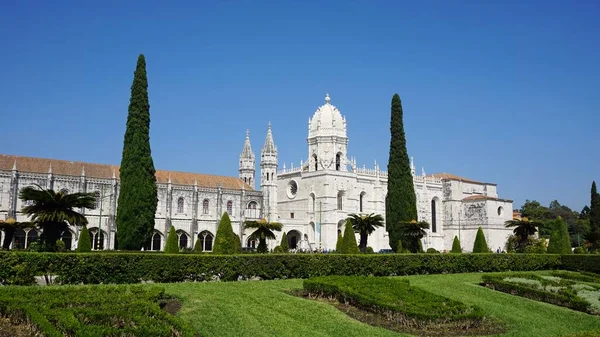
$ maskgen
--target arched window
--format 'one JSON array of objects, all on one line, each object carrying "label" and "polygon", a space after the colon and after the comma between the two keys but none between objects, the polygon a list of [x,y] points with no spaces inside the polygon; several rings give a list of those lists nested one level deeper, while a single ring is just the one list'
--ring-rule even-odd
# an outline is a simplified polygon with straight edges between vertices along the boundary
[{"label": "arched window", "polygon": [[61,235],[61,240],[64,242],[66,251],[67,250],[71,250],[72,248],[72,241],[73,235],[71,231],[69,230],[65,230]]},{"label": "arched window", "polygon": [[208,231],[204,231],[200,233],[199,234],[199,238],[202,245],[202,251],[212,251],[213,245],[213,240],[214,238],[212,234]]},{"label": "arched window", "polygon": [[363,212],[364,204],[364,200],[365,192],[362,192],[359,197],[359,212]]},{"label": "arched window", "polygon": [[248,203],[246,213],[246,217],[251,218],[257,218],[259,217],[258,208],[258,204],[254,201],[252,201]]},{"label": "arched window", "polygon": [[177,213],[183,213],[184,211],[184,199],[183,197],[179,197],[177,203]]},{"label": "arched window", "polygon": [[266,176],[266,180],[269,181],[269,174],[267,171]]},{"label": "arched window", "polygon": [[316,198],[314,194],[312,192],[310,195],[310,212],[315,212],[316,210]]},{"label": "arched window", "polygon": [[313,156],[314,164],[314,168],[316,172],[318,169],[318,158],[316,154],[314,154]]},{"label": "arched window", "polygon": [[436,202],[434,198],[431,202],[431,206],[432,220],[431,225],[432,233],[434,233],[437,231],[436,224]]},{"label": "arched window", "polygon": [[104,248],[104,242],[105,236],[104,231],[99,231],[98,228],[90,228],[89,232],[90,236],[90,245],[92,248],[92,250],[103,250]]},{"label": "arched window", "polygon": [[209,213],[209,201],[208,199],[204,199],[203,202],[203,214],[205,214],[205,215]]},{"label": "arched window", "polygon": [[184,248],[188,248],[188,236],[186,232],[181,230],[177,231],[179,246],[180,249]]},{"label": "arched window", "polygon": [[336,162],[335,167],[336,171],[339,171],[341,167],[341,153],[337,153],[336,156]]},{"label": "arched window", "polygon": [[27,236],[26,248],[29,247],[30,244],[37,241],[38,239],[38,231],[34,229],[32,229],[28,231]]},{"label": "arched window", "polygon": [[25,245],[26,243],[27,234],[23,229],[19,229],[14,232],[13,239],[12,249],[23,249],[27,247]]},{"label": "arched window", "polygon": [[231,200],[227,202],[227,212],[229,216],[230,214],[230,217],[233,213],[233,203]]},{"label": "arched window", "polygon": [[146,243],[144,247],[144,250],[149,251],[160,251],[161,249],[161,245],[162,237],[160,233],[156,231],[155,231],[150,239]]},{"label": "arched window", "polygon": [[94,204],[94,208],[97,209],[99,206],[99,204],[101,196],[100,191],[95,191],[94,194],[95,200]]},{"label": "arched window", "polygon": [[341,191],[339,191],[337,197],[337,208],[338,210],[342,210],[343,208],[343,192]]}]

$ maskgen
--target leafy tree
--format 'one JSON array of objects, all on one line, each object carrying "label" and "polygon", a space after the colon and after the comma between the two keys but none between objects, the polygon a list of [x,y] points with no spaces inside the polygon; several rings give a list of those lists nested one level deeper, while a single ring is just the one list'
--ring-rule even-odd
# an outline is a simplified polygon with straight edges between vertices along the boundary
[{"label": "leafy tree", "polygon": [[360,237],[360,242],[359,244],[360,252],[364,253],[366,249],[367,245],[368,236],[372,234],[378,227],[384,227],[384,219],[380,214],[376,214],[372,213],[368,215],[359,215],[354,213],[349,215],[349,219],[352,225],[354,232],[359,233]]},{"label": "leafy tree", "polygon": [[422,245],[421,240],[426,234],[425,229],[429,229],[430,225],[424,221],[419,221],[413,220],[411,221],[404,221],[400,222],[399,231],[402,241],[406,243],[406,247],[409,251],[413,253],[417,253],[422,251]]},{"label": "leafy tree", "polygon": [[474,243],[473,249],[473,253],[488,253],[490,252],[483,232],[482,227],[479,227],[476,236]]},{"label": "leafy tree", "polygon": [[2,246],[2,249],[8,250],[13,239],[15,232],[20,229],[31,228],[35,227],[32,222],[17,222],[14,218],[10,218],[6,220],[0,220],[0,228],[4,233],[4,238]]},{"label": "leafy tree", "polygon": [[170,230],[169,230],[165,247],[164,252],[167,254],[174,254],[179,253],[178,241],[178,237],[176,232],[174,226],[171,226]]},{"label": "leafy tree", "polygon": [[289,250],[289,245],[287,235],[285,231],[284,231],[282,235],[281,241],[280,245],[279,245],[283,253],[284,252],[288,252]]},{"label": "leafy tree", "polygon": [[523,217],[519,220],[510,220],[505,222],[505,228],[514,228],[513,233],[520,238],[519,242],[514,248],[517,250],[522,249],[526,246],[528,241],[528,237],[537,233],[539,227],[543,226],[542,222],[534,220],[529,220],[527,217]]},{"label": "leafy tree", "polygon": [[120,170],[120,189],[116,219],[117,231],[117,239],[121,250],[140,250],[145,242],[151,238],[155,224],[155,215],[158,202],[155,169],[152,157],[149,138],[150,120],[146,66],[144,55],[139,55],[133,81],[129,106]]},{"label": "leafy tree", "polygon": [[389,235],[389,244],[394,251],[398,251],[398,241],[402,239],[402,223],[417,219],[416,198],[407,149],[403,121],[403,111],[401,101],[399,95],[395,94],[392,99],[391,106],[391,119],[390,130],[391,134],[388,167],[388,174],[385,218],[386,224],[386,229]]},{"label": "leafy tree", "polygon": [[341,233],[338,233],[338,236],[336,244],[336,251],[337,253],[341,253],[342,252],[343,242],[343,237]]},{"label": "leafy tree", "polygon": [[236,254],[235,234],[233,231],[230,219],[228,213],[224,212],[220,221],[219,226],[216,233],[214,241],[213,253],[218,254]]},{"label": "leafy tree", "polygon": [[194,248],[194,253],[202,253],[203,251],[202,242],[199,237],[198,237],[195,243]]},{"label": "leafy tree", "polygon": [[453,242],[451,253],[462,253],[462,249],[460,243],[460,242],[457,236],[455,236]]},{"label": "leafy tree", "polygon": [[578,219],[573,227],[569,227],[569,231],[571,238],[571,242],[573,247],[581,247],[583,242],[582,242],[587,236],[590,229],[589,219]]},{"label": "leafy tree", "polygon": [[547,248],[547,253],[558,254],[571,254],[571,244],[569,235],[566,224],[563,219],[559,216],[555,221],[555,226],[552,232],[549,244]]},{"label": "leafy tree", "polygon": [[67,193],[63,191],[56,192],[51,189],[44,189],[38,185],[25,187],[19,192],[19,198],[24,201],[29,201],[31,204],[22,208],[22,213],[31,217],[31,221],[42,229],[42,233],[40,238],[43,243],[46,250],[54,251],[56,242],[60,237],[61,233],[68,229],[68,224],[80,226],[88,223],[85,216],[74,210],[84,208],[95,209],[95,198],[93,193]]},{"label": "leafy tree", "polygon": [[348,218],[346,221],[344,233],[343,238],[343,243],[341,253],[344,254],[356,254],[360,253],[359,248],[358,248],[354,231],[351,221]]},{"label": "leafy tree", "polygon": [[589,231],[586,236],[587,241],[591,251],[597,251],[600,247],[600,194],[598,194],[595,181],[592,183],[591,194],[591,199],[589,217]]},{"label": "leafy tree", "polygon": [[257,248],[257,252],[262,253],[267,253],[268,251],[266,239],[275,240],[276,237],[273,231],[282,231],[282,224],[277,222],[268,222],[265,218],[257,221],[245,221],[245,228],[250,229],[256,229],[249,237],[250,240],[258,240],[259,244]]},{"label": "leafy tree", "polygon": [[589,206],[585,205],[580,213],[578,218],[581,219],[587,219],[589,220],[590,211],[591,211]]},{"label": "leafy tree", "polygon": [[81,230],[79,234],[79,239],[78,243],[77,252],[83,253],[86,252],[91,252],[91,240],[89,232],[87,228],[88,227],[84,225]]}]

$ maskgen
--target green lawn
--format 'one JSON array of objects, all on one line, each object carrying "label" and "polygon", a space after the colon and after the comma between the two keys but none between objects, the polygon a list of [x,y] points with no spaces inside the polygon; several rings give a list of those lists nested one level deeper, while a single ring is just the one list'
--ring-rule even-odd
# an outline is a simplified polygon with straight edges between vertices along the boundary
[{"label": "green lawn", "polygon": [[[179,313],[180,317],[193,325],[202,336],[387,336],[403,336],[383,329],[374,327],[355,321],[328,304],[304,299],[288,295],[284,291],[302,288],[302,280],[285,280],[281,281],[253,281],[222,283],[185,283],[163,284],[167,292],[183,298],[183,307]],[[469,304],[478,305],[488,314],[504,322],[509,330],[503,336],[564,336],[570,333],[600,328],[600,318],[583,313],[490,290],[477,285],[481,274],[450,274],[444,275],[410,276],[411,285]]]}]

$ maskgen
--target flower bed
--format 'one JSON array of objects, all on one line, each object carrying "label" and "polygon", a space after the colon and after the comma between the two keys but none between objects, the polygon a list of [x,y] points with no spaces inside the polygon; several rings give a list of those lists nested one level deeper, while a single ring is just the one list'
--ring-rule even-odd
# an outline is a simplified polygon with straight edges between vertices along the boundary
[{"label": "flower bed", "polygon": [[542,275],[530,273],[506,273],[486,275],[482,276],[482,284],[487,287],[500,291],[524,297],[535,300],[557,305],[592,314],[600,314],[600,279],[598,275],[587,273],[581,273],[562,271],[554,271],[549,275]]}]

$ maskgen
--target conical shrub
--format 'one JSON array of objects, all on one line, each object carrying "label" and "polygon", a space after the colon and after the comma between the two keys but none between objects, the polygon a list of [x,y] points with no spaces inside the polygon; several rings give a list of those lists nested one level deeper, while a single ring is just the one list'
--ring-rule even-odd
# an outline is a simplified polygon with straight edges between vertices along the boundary
[{"label": "conical shrub", "polygon": [[572,253],[570,239],[568,231],[567,226],[563,219],[559,216],[554,222],[549,244],[547,249],[547,253],[556,254],[568,254]]},{"label": "conical shrub", "polygon": [[473,253],[489,253],[489,250],[481,225],[478,229],[475,240],[473,248]]},{"label": "conical shrub", "polygon": [[282,235],[281,241],[280,245],[279,245],[281,249],[284,253],[289,251],[289,245],[287,235],[285,231],[284,231]]},{"label": "conical shrub", "polygon": [[336,252],[338,253],[342,253],[343,243],[343,237],[341,233],[342,232],[338,233],[338,236],[336,244]]},{"label": "conical shrub", "polygon": [[193,251],[195,252],[193,253],[199,253],[203,252],[202,241],[201,242],[200,237],[198,237],[195,243]]},{"label": "conical shrub", "polygon": [[460,243],[460,242],[457,236],[455,236],[453,242],[451,253],[462,253],[462,249]]},{"label": "conical shrub", "polygon": [[91,252],[91,241],[90,237],[89,232],[86,226],[83,226],[80,232],[79,237],[77,252]]},{"label": "conical shrub", "polygon": [[235,234],[232,228],[230,219],[227,212],[225,212],[222,217],[215,237],[215,241],[213,251],[214,254],[235,254],[236,250],[235,238]]},{"label": "conical shrub", "polygon": [[178,240],[177,234],[174,227],[175,226],[171,226],[170,230],[169,230],[166,243],[164,252],[167,254],[175,254],[179,253]]},{"label": "conical shrub", "polygon": [[346,222],[343,238],[342,254],[359,254],[360,252],[357,243],[354,231],[352,227],[352,223],[348,219]]}]

